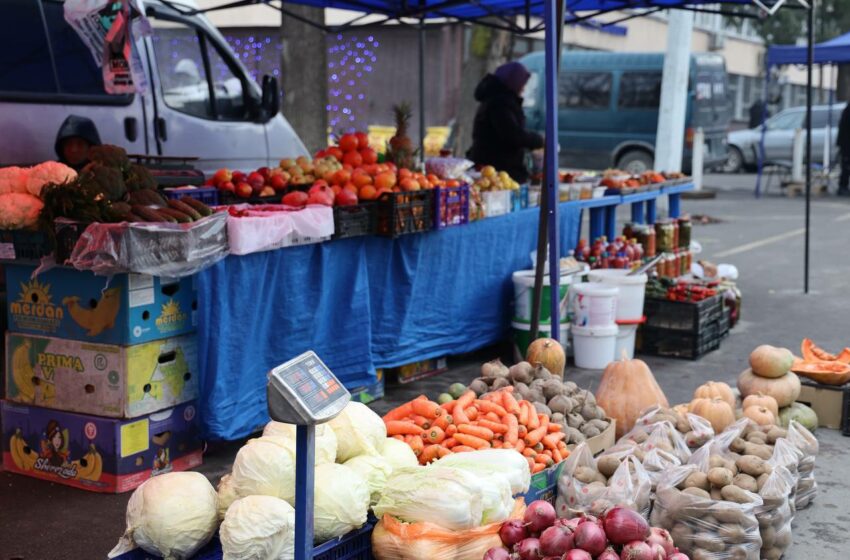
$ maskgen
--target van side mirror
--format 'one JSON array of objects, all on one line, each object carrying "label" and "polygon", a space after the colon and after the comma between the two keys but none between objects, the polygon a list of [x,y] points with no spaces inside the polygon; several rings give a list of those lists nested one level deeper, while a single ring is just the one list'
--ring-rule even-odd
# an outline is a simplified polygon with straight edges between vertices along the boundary
[{"label": "van side mirror", "polygon": [[264,75],[262,81],[262,92],[261,107],[266,116],[270,118],[279,112],[280,108],[280,94],[278,81],[276,77],[268,75]]}]

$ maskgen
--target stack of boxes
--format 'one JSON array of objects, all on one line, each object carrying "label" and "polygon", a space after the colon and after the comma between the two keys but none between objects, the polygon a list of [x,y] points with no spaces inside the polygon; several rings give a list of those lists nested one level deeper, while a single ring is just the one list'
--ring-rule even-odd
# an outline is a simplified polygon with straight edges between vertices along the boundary
[{"label": "stack of boxes", "polygon": [[123,492],[133,489],[155,474],[196,467],[202,462],[202,446],[195,416],[198,391],[197,339],[195,335],[196,292],[193,277],[171,280],[129,273],[108,278],[65,268],[55,268],[34,277],[34,266],[6,265],[7,311],[5,401],[0,404],[4,469],[97,492]]}]

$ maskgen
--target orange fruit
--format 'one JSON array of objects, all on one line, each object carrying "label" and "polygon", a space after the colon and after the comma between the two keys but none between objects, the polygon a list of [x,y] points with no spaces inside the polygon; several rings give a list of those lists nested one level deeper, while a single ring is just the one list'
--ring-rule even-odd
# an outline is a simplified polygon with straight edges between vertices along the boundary
[{"label": "orange fruit", "polygon": [[391,189],[396,183],[396,177],[394,173],[388,171],[378,174],[375,179],[375,185],[379,190],[384,189]]},{"label": "orange fruit", "polygon": [[379,194],[373,185],[367,185],[362,187],[359,191],[358,195],[360,199],[365,200],[375,200]]},{"label": "orange fruit", "polygon": [[349,182],[344,185],[343,190],[346,190],[351,192],[357,195],[359,190],[357,186],[350,182]]},{"label": "orange fruit", "polygon": [[337,171],[333,173],[332,183],[338,185],[344,185],[351,180],[351,172],[347,170],[343,169]]},{"label": "orange fruit", "polygon": [[412,172],[408,169],[406,168],[402,168],[398,170],[398,176],[400,179],[404,179],[409,178],[412,176]]},{"label": "orange fruit", "polygon": [[361,188],[367,185],[371,185],[373,181],[372,182],[372,177],[364,172],[365,173],[357,173],[353,174],[351,179],[354,185]]},{"label": "orange fruit", "polygon": [[398,183],[403,191],[417,191],[421,189],[420,183],[411,177],[403,179]]}]

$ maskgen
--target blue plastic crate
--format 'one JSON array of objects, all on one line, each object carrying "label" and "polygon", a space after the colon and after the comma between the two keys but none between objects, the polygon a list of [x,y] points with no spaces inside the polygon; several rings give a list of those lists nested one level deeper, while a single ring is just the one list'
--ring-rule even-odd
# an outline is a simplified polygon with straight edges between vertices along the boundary
[{"label": "blue plastic crate", "polygon": [[522,495],[527,505],[536,500],[543,500],[548,502],[554,506],[557,495],[557,483],[563,470],[564,462],[563,461],[543,471],[532,475],[531,482],[529,489],[526,493]]},{"label": "blue plastic crate", "polygon": [[[370,521],[364,526],[341,537],[324,543],[314,548],[313,560],[371,560],[371,537],[374,526]],[[218,534],[216,534],[211,541],[194,555],[191,560],[221,560],[223,554]],[[114,560],[163,560],[158,556],[150,554],[139,548],[114,558]]]},{"label": "blue plastic crate", "polygon": [[219,203],[219,192],[217,188],[205,186],[191,189],[171,188],[163,189],[163,194],[169,199],[178,200],[185,196],[195,199],[209,206],[217,206]]},{"label": "blue plastic crate", "polygon": [[469,220],[469,186],[464,184],[457,187],[437,187],[434,191],[434,229],[442,229],[453,226],[467,224]]}]

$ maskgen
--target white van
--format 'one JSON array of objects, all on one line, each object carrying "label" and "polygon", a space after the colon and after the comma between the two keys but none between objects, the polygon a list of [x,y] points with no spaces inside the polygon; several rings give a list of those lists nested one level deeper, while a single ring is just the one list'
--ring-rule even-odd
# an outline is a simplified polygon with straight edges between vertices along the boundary
[{"label": "white van", "polygon": [[262,90],[250,76],[221,35],[202,15],[183,15],[194,7],[193,0],[142,0],[153,29],[152,36],[136,40],[149,83],[149,92],[143,95],[108,95],[104,90],[102,75],[87,47],[65,20],[62,0],[1,0],[0,19],[5,24],[0,39],[0,165],[32,163],[55,158],[54,143],[61,123],[72,114],[92,119],[103,142],[122,146],[131,154],[198,157],[197,167],[208,174],[222,167],[247,171],[276,163],[282,157],[307,155],[307,149],[280,112],[277,79],[265,75]]}]

